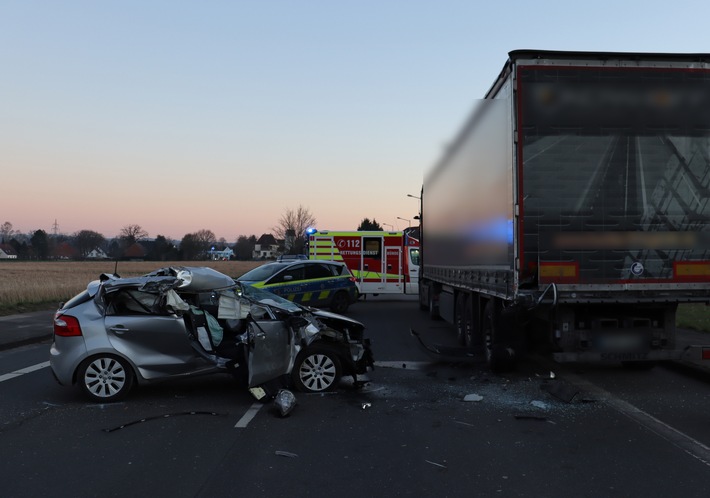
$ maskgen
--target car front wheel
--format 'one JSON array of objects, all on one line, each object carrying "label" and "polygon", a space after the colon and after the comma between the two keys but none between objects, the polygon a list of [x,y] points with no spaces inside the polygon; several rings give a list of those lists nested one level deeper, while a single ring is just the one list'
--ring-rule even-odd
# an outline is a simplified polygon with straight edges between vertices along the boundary
[{"label": "car front wheel", "polygon": [[92,400],[98,402],[111,402],[119,400],[126,396],[133,386],[134,380],[133,372],[125,360],[111,355],[98,355],[87,359],[79,366],[77,380],[82,391]]},{"label": "car front wheel", "polygon": [[313,393],[331,391],[337,386],[341,377],[341,366],[340,361],[336,353],[329,348],[318,346],[312,346],[300,352],[296,359],[292,373],[293,380],[296,388],[300,391]]}]

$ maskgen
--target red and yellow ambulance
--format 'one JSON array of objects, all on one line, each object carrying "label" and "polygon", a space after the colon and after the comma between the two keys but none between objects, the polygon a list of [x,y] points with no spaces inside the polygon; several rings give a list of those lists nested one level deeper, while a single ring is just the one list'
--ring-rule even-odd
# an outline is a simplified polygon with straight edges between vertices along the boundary
[{"label": "red and yellow ambulance", "polygon": [[308,259],[341,261],[346,264],[355,278],[361,294],[418,294],[420,250],[416,228],[403,231],[322,231],[310,229],[308,240]]}]

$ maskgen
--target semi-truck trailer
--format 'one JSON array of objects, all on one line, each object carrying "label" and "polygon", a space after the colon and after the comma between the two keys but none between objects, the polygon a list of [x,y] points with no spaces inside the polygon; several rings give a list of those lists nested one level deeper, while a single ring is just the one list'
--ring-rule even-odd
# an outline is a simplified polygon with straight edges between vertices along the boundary
[{"label": "semi-truck trailer", "polygon": [[419,305],[454,325],[463,347],[483,353],[493,368],[507,368],[530,346],[542,347],[558,361],[596,361],[649,362],[678,358],[683,352],[675,349],[675,316],[679,303],[710,303],[710,54],[601,53],[518,50],[510,52],[501,72],[430,173],[425,176],[421,199],[421,255]]}]

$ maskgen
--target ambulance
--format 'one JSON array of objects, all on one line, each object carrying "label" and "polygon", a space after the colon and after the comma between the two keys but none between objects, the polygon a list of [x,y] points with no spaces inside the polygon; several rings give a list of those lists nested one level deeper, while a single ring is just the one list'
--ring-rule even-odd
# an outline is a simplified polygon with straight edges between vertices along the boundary
[{"label": "ambulance", "polygon": [[346,264],[355,278],[360,294],[418,294],[420,252],[417,227],[401,231],[335,231],[308,229],[308,259],[320,260],[340,261]]}]

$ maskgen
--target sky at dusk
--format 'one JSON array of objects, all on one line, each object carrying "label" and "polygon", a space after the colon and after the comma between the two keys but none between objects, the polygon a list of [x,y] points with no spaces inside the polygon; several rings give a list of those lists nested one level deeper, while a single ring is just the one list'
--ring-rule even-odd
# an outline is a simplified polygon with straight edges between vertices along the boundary
[{"label": "sky at dusk", "polygon": [[88,229],[113,238],[125,225],[138,224],[151,235],[176,239],[205,228],[232,242],[240,235],[269,233],[287,209],[308,208],[321,229],[354,230],[363,218],[375,219],[387,229],[405,229],[418,211],[418,196],[423,178],[502,68],[509,51],[517,49],[659,52],[710,52],[707,22],[710,3],[699,1],[512,1],[395,0],[71,1],[0,0],[0,164],[0,224],[8,220],[19,232],[52,231],[55,220],[62,234]]}]

